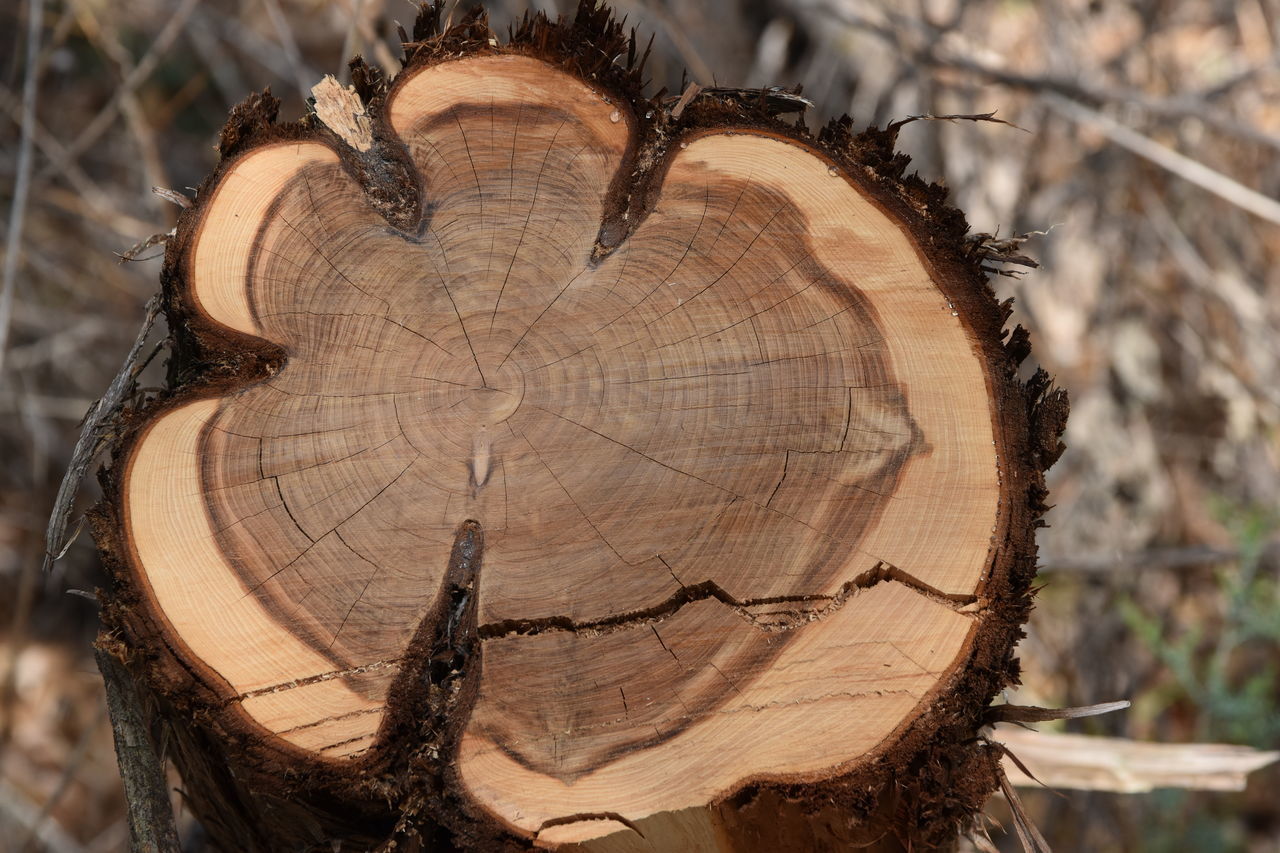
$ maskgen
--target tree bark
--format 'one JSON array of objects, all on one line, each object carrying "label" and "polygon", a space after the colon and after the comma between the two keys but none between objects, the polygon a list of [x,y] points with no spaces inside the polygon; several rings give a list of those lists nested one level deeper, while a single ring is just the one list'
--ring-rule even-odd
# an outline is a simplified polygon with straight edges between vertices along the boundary
[{"label": "tree bark", "polygon": [[107,469],[94,531],[115,580],[104,615],[158,713],[192,807],[219,846],[234,850],[357,849],[801,850],[948,844],[998,785],[999,754],[977,737],[992,696],[1018,678],[1013,648],[1030,608],[1036,527],[1068,407],[1041,372],[1024,385],[1016,373],[1029,348],[986,282],[987,251],[938,188],[907,176],[891,129],[852,134],[847,118],[814,135],[776,115],[795,100],[717,89],[686,98],[643,96],[636,44],[606,12],[586,4],[571,23],[530,19],[500,46],[479,14],[441,33],[438,9],[423,10],[395,81],[353,62],[353,92],[318,88],[316,113],[297,124],[275,124],[276,101],[256,95],[235,109],[221,137],[221,159],[169,243],[162,283],[175,344],[171,389],[132,415]]},{"label": "tree bark", "polygon": [[165,772],[151,739],[145,711],[129,672],[104,644],[94,648],[95,660],[103,679],[116,752],[128,810],[127,816],[131,839],[131,851],[138,853],[177,853],[181,850],[171,806]]}]

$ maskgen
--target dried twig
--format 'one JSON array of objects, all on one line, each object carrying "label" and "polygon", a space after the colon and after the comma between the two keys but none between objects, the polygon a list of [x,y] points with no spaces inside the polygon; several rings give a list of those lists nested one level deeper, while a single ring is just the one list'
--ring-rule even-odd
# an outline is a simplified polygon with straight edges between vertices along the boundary
[{"label": "dried twig", "polygon": [[47,853],[86,853],[86,848],[55,822],[46,821],[38,822],[41,811],[37,804],[30,801],[28,794],[0,777],[0,829],[10,832],[16,829],[34,828],[36,839]]},{"label": "dried twig", "polygon": [[698,95],[702,91],[702,87],[696,82],[690,82],[674,106],[671,110],[670,115],[673,120],[679,120],[684,110]]},{"label": "dried twig", "polygon": [[[205,36],[216,35],[216,42],[203,38],[204,50],[220,46],[249,60],[282,79],[304,79],[308,84],[320,76],[320,72],[305,64],[298,75],[278,44],[266,38],[234,16],[222,15],[198,8],[193,17],[192,33],[201,33]],[[241,84],[233,85],[229,78],[225,83],[229,103],[233,103],[241,97],[247,85]],[[226,77],[239,78],[238,70],[234,62],[225,62],[222,71]]]},{"label": "dried twig", "polygon": [[108,710],[127,803],[132,853],[178,853],[180,848],[163,767],[152,742],[141,706],[141,702],[127,668],[109,651],[99,646],[95,648],[95,658],[105,685]]},{"label": "dried twig", "polygon": [[1084,706],[1064,708],[1050,708],[1009,704],[995,705],[988,709],[986,719],[987,723],[1008,722],[1017,723],[1040,722],[1081,718],[1100,715],[1129,708],[1131,704],[1127,699],[1113,702]]},{"label": "dried twig", "polygon": [[192,205],[192,200],[184,194],[178,191],[158,186],[153,186],[151,191],[155,195],[174,204],[183,209],[189,209]]},{"label": "dried twig", "polygon": [[1094,127],[1114,143],[1254,215],[1276,224],[1280,224],[1280,202],[1268,197],[1201,163],[1177,152],[1135,131],[1103,113],[1061,96],[1051,93],[1045,95],[1045,101],[1053,110],[1074,121]]},{"label": "dried twig", "polygon": [[134,244],[123,253],[117,253],[121,263],[150,260],[162,254],[154,255],[143,258],[141,254],[148,249],[166,243],[177,231],[172,229],[170,231],[155,233]]},{"label": "dried twig", "polygon": [[[1191,95],[1156,97],[1132,88],[1089,84],[1076,76],[1067,77],[1050,74],[1023,74],[988,64],[967,56],[939,51],[936,32],[931,31],[926,23],[905,15],[889,14],[890,25],[853,12],[848,5],[828,0],[791,0],[796,8],[832,18],[849,27],[874,35],[910,57],[912,62],[940,70],[953,70],[977,75],[997,84],[1038,94],[1057,94],[1073,100],[1097,104],[1131,104],[1151,115],[1169,118],[1194,118],[1242,139],[1280,149],[1280,138],[1242,122],[1202,98]],[[919,46],[908,44],[903,37],[903,31],[915,32],[921,42]]]},{"label": "dried twig", "polygon": [[31,181],[32,151],[38,83],[37,67],[44,7],[43,0],[29,0],[27,7],[28,21],[22,104],[22,115],[15,184],[10,208],[2,284],[0,288],[0,375],[4,368],[4,359],[7,349],[26,207]]},{"label": "dried twig", "polygon": [[953,122],[958,121],[985,122],[1005,125],[1024,132],[1030,131],[1006,120],[995,117],[996,110],[984,113],[968,114],[946,114],[942,115],[926,114],[911,115],[888,125],[887,130],[891,132],[896,131],[909,124],[919,121],[942,121]]},{"label": "dried twig", "polygon": [[99,707],[98,714],[92,725],[86,726],[62,769],[57,785],[54,790],[42,805],[39,813],[31,825],[23,842],[16,847],[24,852],[32,849],[33,844],[40,840],[40,835],[51,815],[69,789],[71,783],[81,768],[97,730],[106,714],[106,707]]},{"label": "dried twig", "polygon": [[999,732],[999,740],[1035,773],[1034,777],[1016,765],[1005,766],[1011,785],[1028,786],[1042,783],[1048,787],[1128,793],[1143,793],[1159,788],[1178,788],[1194,790],[1237,791],[1245,789],[1248,774],[1280,760],[1280,751],[1267,752],[1237,745],[1145,743],[1128,739],[1010,729]]},{"label": "dried twig", "polygon": [[[165,168],[156,138],[154,126],[145,114],[145,110],[136,90],[132,88],[119,91],[119,112],[132,135],[138,151],[138,162],[146,179],[153,184],[167,183]],[[72,4],[80,18],[82,31],[115,66],[122,80],[128,78],[134,67],[133,57],[122,41],[117,22],[109,15],[100,17],[93,5],[85,0],[76,0]]]},{"label": "dried twig", "polygon": [[1052,853],[1050,846],[1028,815],[1021,800],[1009,779],[1007,774],[1003,769],[999,772],[1000,788],[1008,803],[1012,814],[1016,833],[1025,853]]},{"label": "dried twig", "polygon": [[641,3],[641,8],[646,16],[656,23],[665,33],[695,79],[704,85],[713,84],[715,80],[715,73],[702,57],[680,21],[674,17],[665,4],[653,3]]},{"label": "dried twig", "polygon": [[1011,265],[1017,265],[1029,269],[1038,268],[1041,264],[1021,251],[1023,245],[1033,239],[1046,236],[1051,228],[1043,231],[1038,230],[1002,238],[997,235],[983,232],[972,234],[968,239],[975,255],[984,261],[983,269],[990,274],[1016,278],[1023,274],[1026,270],[1011,270],[1004,267]]},{"label": "dried twig", "polygon": [[350,71],[346,63],[347,59],[360,52],[360,39],[363,34],[361,24],[365,4],[365,0],[353,0],[350,4],[350,11],[347,27],[340,54],[341,62],[337,79],[343,84],[350,82]]},{"label": "dried twig", "polygon": [[112,125],[126,98],[153,73],[182,30],[199,0],[183,0],[182,4],[175,10],[140,61],[116,88],[112,98],[89,122],[65,150],[62,156],[47,164],[37,175],[37,179],[42,181],[61,173],[69,163],[73,162],[86,152]]},{"label": "dried twig", "polygon": [[1239,138],[1274,148],[1280,148],[1280,138],[1237,120],[1229,114],[1201,99],[1191,96],[1155,97],[1131,88],[1087,85],[1076,78],[1021,74],[985,64],[969,58],[956,56],[938,59],[934,64],[938,67],[973,73],[1004,86],[1036,93],[1055,93],[1073,100],[1101,104],[1126,104],[1135,106],[1150,115],[1168,118],[1194,118]]},{"label": "dried twig", "polygon": [[160,310],[160,297],[155,295],[148,303],[142,327],[120,370],[101,399],[94,403],[85,417],[83,428],[72,455],[69,466],[59,487],[45,536],[45,553],[42,570],[47,572],[55,561],[66,551],[71,542],[64,541],[66,529],[81,482],[101,448],[129,392],[136,374],[135,366]]},{"label": "dried twig", "polygon": [[[23,118],[23,104],[4,89],[0,87],[0,107],[16,124],[24,129],[30,128],[36,149],[49,161],[65,158],[66,149],[58,139],[53,136],[36,116],[30,123]],[[80,199],[105,220],[121,213],[112,209],[109,197],[76,163],[69,161],[62,175]]]},{"label": "dried twig", "polygon": [[[1149,550],[1125,553],[1084,555],[1073,557],[1047,555],[1042,559],[1038,571],[1042,573],[1072,573],[1129,576],[1130,571],[1146,569],[1184,569],[1215,564],[1238,559],[1242,556],[1238,550],[1204,545],[1181,547],[1153,548]],[[1267,553],[1280,553],[1280,543],[1274,542],[1267,545],[1265,549]]]},{"label": "dried twig", "polygon": [[[664,103],[674,102],[681,111],[690,103],[686,98],[705,96],[723,98],[732,98],[757,105],[771,115],[801,114],[816,107],[814,103],[801,95],[798,89],[790,89],[778,86],[747,88],[716,86],[701,87],[691,83],[679,99],[669,98],[664,99]],[[679,115],[673,108],[672,119],[678,119]]]},{"label": "dried twig", "polygon": [[264,0],[264,6],[275,30],[286,60],[291,70],[300,93],[304,100],[308,97],[310,82],[314,77],[304,66],[301,54],[287,19],[279,6],[277,0]]}]

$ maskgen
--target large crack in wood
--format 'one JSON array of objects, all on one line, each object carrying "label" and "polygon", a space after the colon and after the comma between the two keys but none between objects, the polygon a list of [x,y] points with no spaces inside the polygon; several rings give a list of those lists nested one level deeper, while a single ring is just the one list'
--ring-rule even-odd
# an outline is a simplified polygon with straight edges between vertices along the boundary
[{"label": "large crack in wood", "polygon": [[[754,626],[768,632],[786,632],[823,619],[840,608],[855,593],[884,582],[897,582],[941,605],[965,615],[975,615],[976,596],[944,593],[885,561],[879,561],[873,568],[844,583],[834,594],[807,594],[737,599],[712,580],[686,586],[671,572],[681,589],[666,600],[651,607],[599,619],[577,620],[561,616],[524,620],[510,619],[478,626],[475,633],[482,641],[517,635],[530,635],[556,631],[605,633],[664,620],[689,603],[714,598],[732,609]],[[403,656],[321,673],[244,692],[226,701],[236,702],[324,682],[400,666],[408,657]],[[447,584],[451,603],[448,620],[433,649],[432,660],[443,650],[459,647],[458,631],[467,610],[475,606],[473,578],[456,578]],[[476,548],[467,536],[461,536],[455,548]],[[771,610],[755,609],[788,604],[801,606]],[[460,565],[467,565],[467,560],[455,560]]]},{"label": "large crack in wood", "polygon": [[[884,561],[878,561],[874,567],[845,582],[834,594],[804,594],[737,599],[712,579],[688,586],[672,575],[681,588],[663,601],[652,606],[596,619],[576,620],[568,616],[553,616],[534,619],[507,619],[480,625],[476,632],[481,640],[556,632],[604,634],[666,619],[690,603],[710,599],[716,600],[730,608],[755,627],[767,632],[786,632],[820,620],[842,607],[848,599],[858,592],[886,582],[899,583],[926,598],[957,613],[972,615],[977,613],[978,598],[974,595],[945,593],[903,570]],[[758,612],[751,609],[781,604],[821,604],[817,607]]]}]

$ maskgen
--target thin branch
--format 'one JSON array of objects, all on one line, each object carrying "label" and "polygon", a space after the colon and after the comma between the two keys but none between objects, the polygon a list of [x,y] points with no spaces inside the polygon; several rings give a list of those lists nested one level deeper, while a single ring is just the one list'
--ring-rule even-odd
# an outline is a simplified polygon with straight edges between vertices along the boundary
[{"label": "thin branch", "polygon": [[[1074,100],[1097,104],[1126,104],[1136,106],[1150,115],[1168,118],[1194,118],[1222,131],[1258,144],[1280,149],[1280,137],[1238,120],[1228,112],[1194,95],[1157,97],[1130,87],[1098,85],[1085,82],[1078,78],[1048,74],[1025,74],[991,65],[965,55],[938,52],[936,35],[924,22],[908,16],[889,14],[892,26],[852,12],[848,7],[830,0],[791,0],[794,7],[876,36],[907,56],[913,63],[939,70],[949,70],[978,75],[993,83],[1038,94],[1055,93]],[[920,45],[907,44],[902,35],[903,28],[918,32]]]},{"label": "thin branch", "polygon": [[3,271],[3,282],[0,286],[0,375],[3,374],[5,354],[7,350],[26,207],[31,181],[32,154],[38,86],[37,62],[39,57],[44,8],[44,0],[29,0],[27,8],[28,25],[23,89],[22,116],[14,193],[11,203]]},{"label": "thin branch", "polygon": [[[1009,755],[1016,752],[1021,762],[1004,766],[1012,785],[1025,787],[1042,784],[1052,788],[1106,791],[1121,793],[1143,793],[1159,788],[1180,788],[1189,790],[1238,791],[1245,788],[1249,774],[1280,760],[1280,752],[1259,750],[1245,746],[1197,743],[1151,743],[1119,738],[1008,729],[995,734]],[[1036,774],[1034,778],[1020,765],[1024,762]]]},{"label": "thin branch", "polygon": [[101,448],[132,385],[135,375],[134,367],[160,310],[160,297],[155,295],[148,303],[142,327],[120,370],[101,399],[94,403],[85,417],[81,434],[75,446],[69,466],[59,487],[45,536],[45,553],[42,569],[46,573],[55,561],[66,551],[69,543],[64,541],[67,526],[75,500],[84,477]]},{"label": "thin branch", "polygon": [[1280,138],[1236,119],[1227,112],[1193,96],[1154,97],[1133,88],[1088,85],[1075,79],[1046,75],[1026,75],[987,65],[967,57],[942,57],[932,64],[938,67],[976,74],[998,84],[1039,94],[1052,93],[1097,104],[1132,104],[1150,115],[1168,118],[1192,118],[1248,141],[1280,149]]},{"label": "thin branch", "polygon": [[1020,724],[1032,722],[1044,722],[1097,716],[1128,708],[1132,705],[1127,699],[1111,702],[1085,706],[1061,708],[1049,708],[1037,706],[1026,706],[1007,703],[995,705],[988,709],[985,719],[987,723],[1006,722]]},{"label": "thin branch", "polygon": [[684,26],[668,11],[668,7],[658,3],[640,2],[640,8],[645,15],[651,16],[669,39],[697,82],[705,86],[715,83],[715,74],[703,58],[688,35]]},{"label": "thin branch", "polygon": [[350,82],[350,71],[346,63],[355,54],[359,52],[360,38],[362,34],[361,20],[364,10],[365,0],[351,0],[349,7],[349,15],[348,24],[340,55],[340,65],[336,78],[344,85]]},{"label": "thin branch", "polygon": [[1280,226],[1280,203],[1191,158],[1185,156],[1137,132],[1102,113],[1059,95],[1049,93],[1043,97],[1050,108],[1077,123],[1089,125],[1102,133],[1114,143],[1252,214]]},{"label": "thin branch", "polygon": [[36,803],[32,802],[27,793],[4,779],[0,779],[0,825],[16,828],[36,827],[36,839],[43,847],[45,853],[86,853],[86,848],[55,822],[45,821],[37,826],[40,810]]},{"label": "thin branch", "polygon": [[1009,779],[1006,771],[1002,767],[998,772],[1000,788],[1011,810],[1016,834],[1025,853],[1052,853],[1051,848],[1026,811],[1025,807]]},{"label": "thin branch", "polygon": [[[1239,559],[1242,554],[1237,550],[1204,545],[1180,547],[1154,548],[1140,552],[1089,554],[1074,557],[1049,555],[1042,558],[1037,572],[1044,573],[1067,573],[1124,575],[1130,570],[1153,569],[1184,569],[1216,564]],[[1280,553],[1280,543],[1270,543],[1267,547],[1268,553]]]},{"label": "thin branch", "polygon": [[[0,88],[0,109],[21,129],[31,128],[35,148],[49,161],[66,158],[66,147],[43,126],[38,117],[29,122],[24,118],[22,102],[7,90]],[[69,160],[62,175],[75,193],[90,207],[99,212],[106,218],[125,215],[113,208],[106,193],[75,163]]]},{"label": "thin branch", "polygon": [[[124,120],[125,125],[131,132],[138,150],[140,164],[146,181],[152,185],[169,183],[154,131],[147,119],[144,109],[135,89],[122,89],[119,94],[119,111]],[[79,0],[75,5],[82,9],[82,30],[99,51],[115,65],[122,80],[128,79],[134,68],[132,56],[122,42],[118,28],[118,22],[109,16],[105,16],[106,26],[92,6],[84,0]],[[155,208],[161,207],[156,200]]]},{"label": "thin branch", "polygon": [[28,829],[25,839],[16,849],[25,853],[40,841],[41,832],[57,807],[70,788],[71,783],[82,768],[94,737],[106,714],[106,707],[102,706],[93,722],[82,731],[70,755],[64,763],[57,785],[43,804],[38,815],[33,823]]},{"label": "thin branch", "polygon": [[[280,78],[284,79],[305,80],[308,84],[323,74],[305,63],[297,73],[277,43],[262,36],[254,29],[242,23],[234,16],[215,14],[198,8],[193,17],[192,33],[199,32],[204,36],[217,36],[213,43],[206,38],[204,42],[206,48],[221,47],[240,55]],[[233,104],[239,98],[244,85],[232,86],[229,79],[224,94],[229,96]],[[236,63],[223,61],[220,70],[225,76],[236,74]]]},{"label": "thin branch", "polygon": [[903,119],[893,122],[887,126],[886,130],[893,132],[909,124],[919,121],[942,121],[953,122],[957,121],[986,122],[1005,125],[1026,132],[1030,132],[1011,122],[995,117],[995,110],[984,113],[974,114],[946,114],[942,115],[926,114],[910,115]]},{"label": "thin branch", "polygon": [[294,77],[300,94],[304,101],[308,98],[311,79],[304,67],[302,56],[287,19],[276,0],[264,0],[264,6],[280,41],[282,50]]},{"label": "thin branch", "polygon": [[125,98],[150,77],[181,31],[199,0],[183,0],[182,4],[172,15],[142,58],[115,90],[113,97],[84,128],[65,150],[62,156],[45,166],[38,174],[38,179],[45,180],[64,171],[68,164],[78,159],[109,129],[122,108]]},{"label": "thin branch", "polygon": [[140,700],[130,674],[122,662],[106,649],[95,646],[95,659],[103,678],[119,767],[124,785],[131,839],[130,853],[178,853],[180,849],[165,773],[150,736]]}]

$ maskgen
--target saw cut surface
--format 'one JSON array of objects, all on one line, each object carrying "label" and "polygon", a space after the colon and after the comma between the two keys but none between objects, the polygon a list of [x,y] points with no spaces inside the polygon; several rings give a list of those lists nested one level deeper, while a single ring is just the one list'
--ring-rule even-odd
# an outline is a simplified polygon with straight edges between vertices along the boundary
[{"label": "saw cut surface", "polygon": [[144,432],[125,463],[125,519],[138,573],[181,648],[257,732],[325,761],[360,762],[378,750],[390,690],[441,590],[460,523],[478,521],[486,544],[474,591],[482,668],[457,760],[467,790],[495,815],[529,833],[567,814],[617,813],[630,818],[704,803],[753,778],[814,779],[853,765],[897,731],[958,661],[976,618],[965,609],[989,563],[1000,487],[987,374],[970,333],[939,290],[912,234],[814,148],[750,129],[700,131],[672,143],[649,211],[610,252],[594,252],[634,162],[638,120],[625,104],[538,60],[500,54],[435,63],[396,82],[385,115],[415,166],[425,215],[418,229],[396,229],[380,216],[332,146],[315,140],[268,142],[239,156],[211,189],[183,267],[192,305],[220,330],[257,337],[283,350],[283,366],[255,383],[198,395],[171,407]]}]

